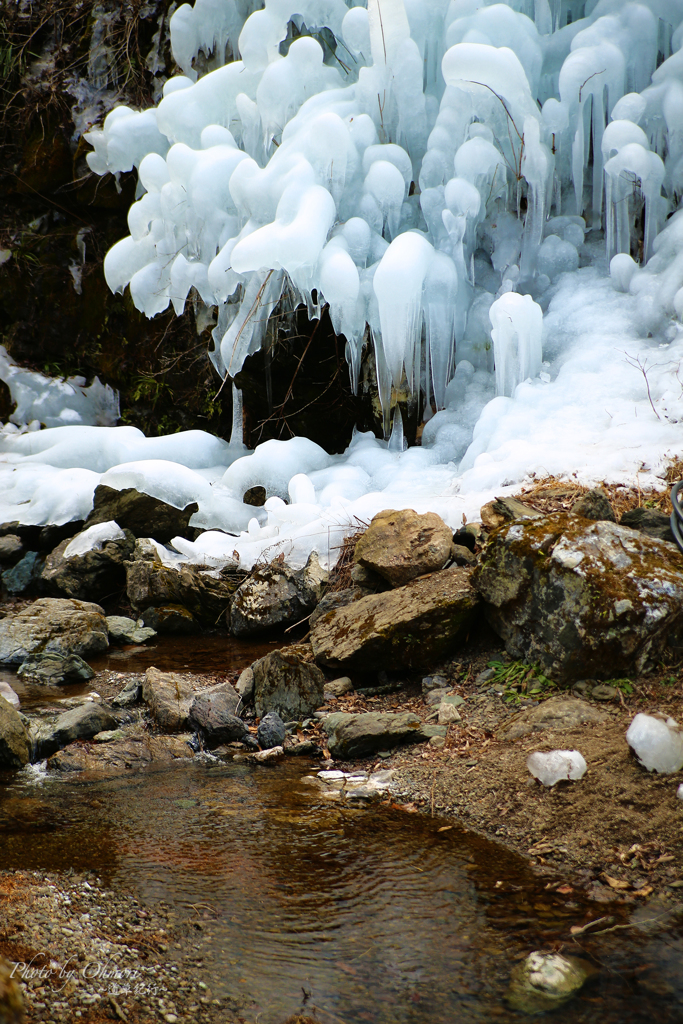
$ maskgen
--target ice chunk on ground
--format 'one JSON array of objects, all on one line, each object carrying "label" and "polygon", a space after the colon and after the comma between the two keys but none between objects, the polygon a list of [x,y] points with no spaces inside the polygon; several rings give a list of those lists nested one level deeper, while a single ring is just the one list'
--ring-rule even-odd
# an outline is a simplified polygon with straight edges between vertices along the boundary
[{"label": "ice chunk on ground", "polygon": [[529,755],[527,762],[527,766],[532,775],[540,781],[547,787],[551,787],[561,780],[569,780],[576,781],[581,779],[587,771],[587,764],[581,753],[575,750],[555,750],[550,752],[535,752]]},{"label": "ice chunk on ground", "polygon": [[642,765],[650,771],[661,773],[671,773],[679,771],[683,766],[683,737],[678,724],[673,718],[640,713],[635,716],[627,731],[626,740]]}]

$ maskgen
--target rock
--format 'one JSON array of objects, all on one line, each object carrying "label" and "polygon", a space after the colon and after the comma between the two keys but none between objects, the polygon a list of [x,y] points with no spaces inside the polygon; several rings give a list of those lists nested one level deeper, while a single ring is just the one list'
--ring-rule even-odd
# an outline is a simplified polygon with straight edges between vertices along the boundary
[{"label": "rock", "polygon": [[13,566],[22,558],[25,553],[25,547],[21,538],[15,534],[8,534],[0,538],[0,565]]},{"label": "rock", "polygon": [[114,739],[108,742],[90,745],[72,744],[50,757],[47,762],[48,771],[75,772],[87,771],[112,776],[144,768],[154,762],[162,763],[191,758],[195,755],[189,744],[191,738],[189,734],[169,736],[163,735],[153,736],[146,733]]},{"label": "rock", "polygon": [[189,527],[189,520],[198,509],[197,503],[192,503],[181,510],[149,495],[140,492],[133,488],[119,490],[100,484],[95,489],[92,510],[86,519],[86,526],[103,523],[113,520],[123,529],[129,530],[135,537],[151,537],[165,545],[177,535],[194,541],[195,529]]},{"label": "rock", "polygon": [[420,742],[425,738],[422,732],[422,721],[412,712],[372,712],[357,714],[350,714],[338,712],[327,716],[321,725],[328,736],[328,749],[334,758],[343,759],[369,756],[380,750],[385,750],[403,743]]},{"label": "rock", "polygon": [[38,549],[42,552],[50,552],[60,544],[65,538],[70,538],[83,531],[86,523],[82,520],[76,520],[60,525],[48,525],[40,529],[37,544]]},{"label": "rock", "polygon": [[96,734],[93,738],[94,742],[99,743],[108,743],[127,738],[124,732],[122,729],[115,729],[111,730],[106,730]]},{"label": "rock", "polygon": [[186,731],[190,728],[189,719],[190,708],[198,691],[196,683],[186,676],[178,673],[163,672],[153,667],[147,669],[142,686],[142,699],[148,705],[152,718],[160,730],[167,733]]},{"label": "rock", "polygon": [[642,672],[650,665],[683,622],[683,556],[671,545],[610,522],[591,522],[569,513],[558,513],[528,522],[518,522],[493,533],[472,579],[487,605],[486,614],[513,657],[540,664],[544,672],[559,681]]},{"label": "rock", "polygon": [[657,510],[644,508],[637,508],[625,512],[620,519],[620,524],[664,541],[674,542],[674,536],[671,529],[669,516]]},{"label": "rock", "polygon": [[457,530],[453,535],[453,545],[466,547],[472,553],[474,553],[477,545],[481,545],[484,534],[481,524],[477,523],[469,523]]},{"label": "rock", "polygon": [[595,488],[585,493],[574,502],[571,508],[572,513],[593,521],[605,521],[616,522],[616,517],[606,493],[600,488]]},{"label": "rock", "polygon": [[497,739],[514,740],[533,733],[548,730],[563,732],[572,730],[585,725],[598,724],[608,720],[608,715],[582,700],[562,695],[550,698],[536,707],[526,709],[507,721],[497,732]]},{"label": "rock", "polygon": [[[201,624],[214,627],[230,606],[233,595],[244,578],[244,573],[237,571],[230,565],[221,570],[194,565],[182,565],[177,568],[168,568],[160,562],[145,557],[126,563],[126,592],[133,608],[142,613],[144,623],[160,632],[169,631],[159,618],[156,626],[149,610],[154,607],[181,606]],[[189,627],[191,619],[187,619]]]},{"label": "rock", "polygon": [[284,748],[280,745],[245,755],[247,759],[260,763],[265,763],[280,760],[284,755]]},{"label": "rock", "polygon": [[108,639],[106,621],[102,608],[95,604],[65,599],[41,598],[18,612],[8,614],[0,620],[0,664],[20,664],[28,659],[33,652],[66,654],[73,653],[85,656],[104,650],[108,647]]},{"label": "rock", "polygon": [[389,589],[390,585],[380,574],[369,569],[359,563],[355,563],[351,568],[350,572],[350,576],[355,588],[359,588],[360,592],[359,596],[365,596],[363,591],[377,592],[381,592]]},{"label": "rock", "polygon": [[434,690],[447,690],[449,685],[446,677],[438,675],[434,675],[432,676],[427,676],[422,678],[421,685],[422,693],[426,694]]},{"label": "rock", "polygon": [[316,665],[301,661],[299,657],[285,648],[270,653],[253,664],[255,709],[258,717],[262,717],[270,711],[276,711],[284,721],[304,719],[324,703],[324,675]]},{"label": "rock", "polygon": [[119,693],[111,702],[112,706],[120,708],[129,707],[141,700],[142,694],[142,684],[140,680],[135,678],[128,681],[124,687]]},{"label": "rock", "polygon": [[241,699],[243,704],[247,704],[253,699],[254,689],[254,675],[252,667],[250,666],[242,671],[235,685],[236,690]]},{"label": "rock", "polygon": [[683,766],[683,736],[677,722],[672,718],[659,714],[653,715],[638,713],[632,721],[626,734],[627,742],[641,764],[650,771],[661,773],[671,773],[679,771]]},{"label": "rock", "polygon": [[286,732],[284,723],[277,712],[272,711],[265,715],[260,722],[257,731],[257,739],[262,749],[269,749],[274,747],[283,746],[285,739]]},{"label": "rock", "polygon": [[474,566],[477,562],[477,556],[466,546],[453,543],[451,546],[450,556],[455,565],[460,566]]},{"label": "rock", "polygon": [[293,740],[287,742],[284,751],[287,756],[315,756],[318,752],[318,748],[312,740],[307,740],[299,741]]},{"label": "rock", "polygon": [[169,635],[195,635],[201,631],[201,627],[192,614],[184,606],[177,604],[169,604],[145,609],[141,614],[141,618],[144,624],[144,628],[148,628],[159,634]]},{"label": "rock", "polygon": [[195,697],[189,711],[188,721],[191,728],[201,733],[207,747],[211,749],[222,744],[241,740],[248,731],[246,724],[235,715],[240,699],[235,689],[227,682],[204,690]]},{"label": "rock", "polygon": [[305,567],[299,570],[294,570],[277,560],[269,564],[255,569],[236,591],[230,607],[230,630],[236,637],[246,637],[298,622],[307,616],[320,601],[323,585],[329,576],[320,566],[317,553],[312,552]]},{"label": "rock", "polygon": [[619,691],[615,686],[604,684],[594,686],[591,692],[591,699],[604,702],[615,700],[618,696]]},{"label": "rock", "polygon": [[461,716],[456,707],[452,704],[446,701],[442,701],[438,707],[438,723],[442,725],[448,725],[455,722],[461,721]]},{"label": "rock", "polygon": [[507,522],[540,518],[543,514],[514,498],[497,498],[481,507],[480,513],[482,524],[489,529],[495,529]]},{"label": "rock", "polygon": [[267,497],[267,493],[265,488],[259,485],[257,485],[247,489],[244,493],[242,500],[244,504],[256,507],[260,507],[264,505]]},{"label": "rock", "polygon": [[531,774],[547,787],[552,787],[558,782],[564,780],[578,781],[584,776],[587,770],[587,764],[580,752],[573,750],[554,750],[549,752],[533,752],[527,759],[527,767]]},{"label": "rock", "polygon": [[32,728],[32,738],[36,760],[42,760],[49,757],[58,750],[77,740],[91,738],[103,731],[114,729],[118,723],[109,708],[102,704],[91,701],[57,716],[54,720],[40,722]]},{"label": "rock", "polygon": [[425,701],[430,706],[439,706],[448,693],[448,686],[428,691],[425,695]]},{"label": "rock", "polygon": [[19,768],[28,763],[30,759],[31,745],[24,718],[11,703],[0,695],[0,768]]},{"label": "rock", "polygon": [[25,1021],[23,997],[20,983],[15,976],[16,966],[8,962],[4,957],[0,955],[0,1024],[21,1024]]},{"label": "rock", "polygon": [[29,551],[11,568],[4,571],[1,575],[3,585],[9,594],[17,594],[22,593],[41,579],[44,561],[36,551]]},{"label": "rock", "polygon": [[309,629],[312,628],[319,619],[328,612],[344,607],[353,602],[358,600],[367,595],[368,591],[364,590],[359,587],[351,587],[325,594],[318,603],[309,617],[308,621]]},{"label": "rock", "polygon": [[119,642],[131,644],[143,643],[157,635],[156,631],[152,628],[144,626],[129,617],[121,616],[107,616],[107,624],[110,642]]},{"label": "rock", "polygon": [[370,595],[340,609],[325,613],[311,630],[311,643],[316,660],[330,666],[356,667],[362,671],[399,669],[407,670],[432,664],[450,651],[472,625],[479,604],[477,595],[470,581],[471,570],[455,566],[383,594]]},{"label": "rock", "polygon": [[509,1006],[516,1011],[527,1013],[537,1013],[551,1010],[564,1004],[578,992],[589,977],[595,973],[595,968],[577,958],[551,953],[533,952],[522,962],[515,965],[511,973],[510,984],[505,998]]},{"label": "rock", "polygon": [[38,682],[44,685],[58,685],[89,680],[95,676],[95,672],[80,656],[72,654],[64,655],[60,654],[38,653],[24,661],[17,670],[17,674],[25,679]]},{"label": "rock", "polygon": [[47,556],[41,577],[46,588],[51,594],[83,600],[100,599],[124,588],[125,582],[124,562],[131,556],[135,545],[135,538],[131,532],[122,530],[114,521],[91,526],[74,537],[65,539]]},{"label": "rock", "polygon": [[354,561],[383,577],[394,587],[399,587],[420,576],[442,569],[449,558],[452,544],[452,532],[437,514],[430,512],[419,516],[413,509],[398,511],[386,510],[374,516],[368,528],[357,541],[354,552]]},{"label": "rock", "polygon": [[0,697],[2,697],[16,709],[19,709],[21,704],[20,699],[16,692],[12,688],[11,686],[3,681],[0,681]]},{"label": "rock", "polygon": [[325,682],[324,687],[324,693],[325,697],[338,697],[350,692],[354,689],[352,681],[347,675],[331,681]]}]

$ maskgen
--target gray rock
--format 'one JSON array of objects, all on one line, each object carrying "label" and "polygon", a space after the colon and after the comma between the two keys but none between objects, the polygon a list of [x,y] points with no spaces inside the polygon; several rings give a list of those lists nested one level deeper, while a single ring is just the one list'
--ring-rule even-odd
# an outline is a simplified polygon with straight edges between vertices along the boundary
[{"label": "gray rock", "polygon": [[188,719],[190,727],[200,732],[207,746],[213,748],[222,744],[242,740],[248,729],[245,723],[235,715],[240,698],[233,687],[226,683],[204,690],[195,697],[191,705]]},{"label": "gray rock", "polygon": [[23,662],[17,670],[17,674],[27,680],[36,681],[45,685],[58,685],[86,681],[94,677],[95,672],[80,656],[73,654],[66,655],[45,653],[37,653]]},{"label": "gray rock", "polygon": [[442,725],[447,725],[456,722],[461,721],[461,716],[454,704],[448,702],[445,698],[438,706],[438,723]]},{"label": "gray rock", "polygon": [[257,729],[257,739],[262,749],[268,749],[284,745],[286,732],[285,725],[279,714],[275,711],[271,711],[262,718]]},{"label": "gray rock", "polygon": [[132,532],[120,530],[117,535],[110,539],[95,543],[95,547],[80,554],[74,553],[73,545],[78,545],[80,540],[85,544],[93,536],[86,530],[74,537],[63,540],[47,557],[42,573],[43,584],[50,594],[84,600],[98,600],[124,588],[125,582],[124,562],[131,556],[136,543]]},{"label": "gray rock", "polygon": [[178,673],[162,672],[155,668],[148,668],[142,686],[142,699],[148,706],[153,720],[161,731],[171,733],[187,731],[190,727],[189,718],[190,708],[199,690],[196,682],[184,675]]},{"label": "gray rock", "polygon": [[134,620],[128,617],[122,616],[107,616],[107,623],[110,642],[119,642],[131,644],[139,643],[143,643],[157,635],[156,630],[150,627],[140,625]]},{"label": "gray rock", "polygon": [[142,699],[142,684],[139,679],[133,678],[127,682],[124,687],[111,702],[112,706],[119,708],[125,708],[133,705]]},{"label": "gray rock", "polygon": [[21,538],[15,534],[8,534],[0,538],[0,564],[7,566],[15,565],[25,554],[25,546]]},{"label": "gray rock", "polygon": [[401,586],[420,576],[440,570],[446,563],[450,555],[452,544],[452,532],[438,515],[431,512],[421,515],[410,509],[398,511],[385,510],[374,516],[368,528],[360,537],[355,546],[354,560],[365,568],[377,573],[394,587]]},{"label": "gray rock", "polygon": [[19,697],[9,684],[5,683],[4,681],[0,681],[0,697],[2,697],[18,710],[21,703]]},{"label": "gray rock", "polygon": [[595,488],[585,493],[574,502],[571,509],[572,513],[593,521],[605,521],[616,522],[616,516],[606,493],[600,488]]},{"label": "gray rock", "polygon": [[16,708],[0,695],[0,768],[4,769],[21,767],[28,763],[30,759],[31,746],[24,716],[19,713]]},{"label": "gray rock", "polygon": [[472,579],[486,603],[486,614],[513,657],[540,664],[546,674],[563,682],[588,676],[605,677],[645,671],[683,624],[683,557],[674,546],[610,522],[591,522],[569,513],[558,513],[528,522],[518,522],[493,534]]},{"label": "gray rock", "polygon": [[108,743],[125,739],[126,735],[124,731],[120,729],[111,729],[96,734],[93,738],[94,742],[99,743]]},{"label": "gray rock", "polygon": [[181,510],[149,495],[140,492],[133,488],[118,490],[101,484],[95,489],[92,510],[86,519],[86,526],[107,522],[112,520],[117,522],[122,529],[127,529],[136,537],[151,537],[163,544],[168,543],[175,535],[194,540],[196,531],[189,527],[189,521],[193,514],[198,511],[198,504],[192,503]]},{"label": "gray rock", "polygon": [[246,704],[253,700],[254,688],[254,676],[252,667],[250,666],[242,671],[235,685],[236,690],[241,699],[243,704]]},{"label": "gray rock", "polygon": [[328,715],[325,719],[322,726],[328,737],[328,748],[333,757],[343,759],[370,756],[378,751],[393,747],[403,743],[420,742],[425,739],[422,729],[422,722],[416,715],[410,712],[393,713],[387,712],[376,713],[348,714],[339,712]]},{"label": "gray rock", "polygon": [[669,516],[655,509],[637,508],[624,513],[620,520],[620,524],[639,531],[651,536],[665,541],[674,542],[674,537],[671,529]]},{"label": "gray rock", "polygon": [[139,612],[145,610],[142,614],[145,624],[162,632],[161,622],[154,626],[148,609],[155,607],[180,606],[203,625],[214,627],[228,609],[234,593],[246,575],[235,568],[233,563],[220,570],[196,565],[182,565],[177,568],[166,567],[159,561],[145,557],[126,563],[126,592],[133,608]]},{"label": "gray rock", "polygon": [[[351,567],[350,576],[355,588],[360,588],[361,591],[382,592],[390,588],[390,584],[379,573],[375,572],[357,562]],[[362,592],[360,596],[365,596]]]},{"label": "gray rock", "polygon": [[509,1006],[516,1011],[533,1014],[552,1010],[564,1004],[578,992],[589,977],[596,973],[596,969],[586,962],[573,957],[568,957],[555,953],[533,952],[522,962],[515,965],[512,970],[509,987],[505,998]]},{"label": "gray rock", "polygon": [[480,515],[483,526],[489,529],[495,529],[507,522],[511,522],[541,518],[543,514],[528,505],[514,498],[496,498],[480,508]]},{"label": "gray rock", "polygon": [[421,684],[423,695],[433,690],[448,688],[448,681],[444,676],[436,675],[423,677]]},{"label": "gray rock", "polygon": [[252,666],[254,677],[254,700],[257,717],[262,717],[270,711],[276,711],[284,721],[294,719],[298,721],[309,715],[324,703],[324,675],[316,665],[305,662],[285,649],[272,652],[255,662]]},{"label": "gray rock", "polygon": [[278,560],[258,568],[237,588],[230,607],[230,630],[236,637],[246,637],[298,622],[312,612],[319,601],[328,575],[320,566],[317,554],[312,552],[305,567],[295,571]]},{"label": "gray rock", "polygon": [[195,635],[202,631],[200,625],[189,610],[180,604],[171,604],[147,608],[141,613],[141,618],[144,624],[144,628],[150,628],[156,633],[167,635]]},{"label": "gray rock", "polygon": [[475,566],[477,562],[477,556],[466,546],[453,543],[451,547],[450,557],[455,565],[460,566]]},{"label": "gray rock", "polygon": [[562,695],[552,697],[533,708],[527,708],[506,721],[497,734],[499,739],[512,740],[547,730],[565,732],[584,726],[598,724],[607,721],[608,717],[603,711],[580,699]]},{"label": "gray rock", "polygon": [[41,598],[18,612],[8,614],[0,620],[0,664],[20,664],[28,659],[34,652],[65,654],[73,653],[83,656],[97,653],[109,647],[106,620],[102,608],[95,604],[65,599]]},{"label": "gray rock", "polygon": [[448,687],[441,687],[428,691],[425,696],[425,700],[428,706],[438,706],[442,701],[448,692]]},{"label": "gray rock", "polygon": [[326,665],[346,668],[356,667],[362,671],[399,669],[404,671],[432,664],[453,649],[457,643],[469,630],[479,607],[478,597],[470,581],[471,569],[453,567],[387,592],[365,597],[345,607],[331,611],[320,617],[311,630],[311,643],[316,660]]},{"label": "gray rock", "polygon": [[34,752],[34,759],[39,761],[49,757],[58,750],[79,739],[90,739],[98,733],[116,728],[117,721],[110,709],[101,703],[88,702],[59,715],[54,720],[41,722],[32,728],[32,737]]},{"label": "gray rock", "polygon": [[591,692],[591,698],[594,700],[607,702],[615,700],[618,696],[619,692],[617,688],[613,686],[605,684],[601,684],[594,687]]},{"label": "gray rock", "polygon": [[347,675],[324,683],[324,693],[325,697],[338,697],[353,691],[354,688],[351,679]]},{"label": "gray rock", "polygon": [[359,587],[350,587],[342,590],[326,593],[318,603],[309,617],[308,622],[309,628],[312,628],[319,619],[328,612],[342,608],[353,602],[367,595],[368,591],[360,589]]},{"label": "gray rock", "polygon": [[43,569],[43,560],[37,551],[29,551],[11,568],[4,571],[1,575],[3,585],[9,594],[17,594],[22,593],[40,580]]}]

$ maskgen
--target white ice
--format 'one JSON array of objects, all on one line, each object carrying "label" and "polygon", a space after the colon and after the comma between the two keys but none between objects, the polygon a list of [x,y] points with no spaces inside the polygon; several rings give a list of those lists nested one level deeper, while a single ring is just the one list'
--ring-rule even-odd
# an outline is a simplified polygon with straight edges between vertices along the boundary
[{"label": "white ice", "polygon": [[125,534],[115,521],[109,521],[93,525],[76,535],[64,550],[63,557],[68,559],[84,555],[91,551],[100,551],[107,542],[119,540],[125,540]]},{"label": "white ice", "polygon": [[575,750],[556,750],[548,752],[533,752],[527,759],[527,767],[531,774],[547,787],[551,787],[561,780],[579,781],[584,776],[587,770],[587,764],[581,753]]},{"label": "white ice", "polygon": [[642,765],[650,771],[661,773],[675,773],[683,767],[683,740],[678,723],[672,717],[656,716],[640,713],[635,716],[626,733],[626,740]]}]

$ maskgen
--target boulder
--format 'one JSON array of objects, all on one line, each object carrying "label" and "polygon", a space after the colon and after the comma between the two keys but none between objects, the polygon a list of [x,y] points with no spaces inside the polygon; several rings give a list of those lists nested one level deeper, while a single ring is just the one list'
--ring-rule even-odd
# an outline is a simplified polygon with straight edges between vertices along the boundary
[{"label": "boulder", "polygon": [[124,687],[111,701],[112,706],[119,708],[128,708],[142,699],[142,683],[140,677],[134,677],[128,681]]},{"label": "boulder", "polygon": [[39,553],[35,551],[28,551],[15,565],[1,573],[3,587],[10,594],[19,594],[24,592],[41,579],[44,563]]},{"label": "boulder", "polygon": [[357,667],[360,671],[410,669],[433,664],[450,651],[459,639],[468,633],[480,601],[471,583],[471,568],[453,567],[385,593],[367,596],[344,607],[329,612],[319,618],[311,632],[311,643],[316,660],[330,666]]},{"label": "boulder", "polygon": [[580,699],[559,695],[544,701],[536,707],[525,709],[506,721],[496,734],[499,739],[512,740],[536,733],[549,730],[560,732],[566,732],[582,726],[599,724],[608,720],[609,716],[603,711]]},{"label": "boulder", "polygon": [[236,637],[246,637],[298,622],[309,614],[320,600],[323,586],[329,575],[321,568],[316,551],[312,552],[305,567],[298,570],[291,569],[279,560],[255,569],[239,587],[236,591],[230,607],[230,630]]},{"label": "boulder", "polygon": [[145,624],[158,629],[150,620],[149,611],[151,607],[181,606],[200,623],[213,627],[229,608],[233,595],[246,575],[229,566],[221,570],[195,565],[182,565],[174,569],[163,565],[160,561],[147,558],[140,558],[126,563],[126,593],[135,611],[143,612]]},{"label": "boulder", "polygon": [[90,526],[74,537],[63,540],[47,557],[42,573],[42,580],[47,590],[52,594],[84,600],[104,598],[124,588],[125,582],[124,562],[131,556],[135,545],[135,538],[131,532],[122,530],[115,521]]},{"label": "boulder", "polygon": [[142,699],[148,706],[152,718],[160,730],[167,733],[186,731],[190,728],[189,719],[190,708],[199,689],[195,681],[186,675],[169,672],[163,672],[151,666],[146,672],[142,687]]},{"label": "boulder", "polygon": [[107,616],[107,624],[110,641],[129,644],[139,644],[147,641],[156,635],[156,630],[145,626],[140,622],[124,616]]},{"label": "boulder", "polygon": [[15,534],[8,534],[0,538],[0,565],[9,566],[13,566],[22,558],[26,551],[25,546],[21,538]]},{"label": "boulder", "polygon": [[3,681],[0,681],[0,695],[18,710],[21,704],[20,699],[16,692],[12,688],[11,686]]},{"label": "boulder", "polygon": [[24,717],[4,697],[0,695],[0,769],[18,768],[23,766],[29,762],[31,747]]},{"label": "boulder", "polygon": [[620,524],[664,541],[675,542],[670,523],[670,517],[658,510],[645,508],[637,508],[625,512],[620,519]]},{"label": "boulder", "polygon": [[95,672],[80,656],[73,654],[38,653],[25,660],[18,669],[17,674],[27,680],[35,681],[45,685],[57,685],[87,681],[95,676]]},{"label": "boulder", "polygon": [[599,678],[645,671],[683,623],[683,555],[673,546],[611,522],[591,522],[570,513],[558,513],[535,520],[502,527],[493,533],[472,580],[486,603],[486,613],[493,627],[505,641],[508,654],[542,666],[544,672],[561,681],[590,677]]},{"label": "boulder", "polygon": [[190,728],[201,733],[207,747],[213,748],[222,744],[241,740],[248,731],[246,724],[235,714],[240,698],[233,686],[227,682],[204,690],[195,697],[190,707],[188,721]]},{"label": "boulder", "polygon": [[163,544],[168,543],[175,535],[194,540],[196,531],[189,526],[189,520],[198,509],[197,503],[191,503],[183,509],[176,508],[150,495],[142,493],[132,487],[120,490],[101,484],[95,489],[92,510],[86,519],[86,526],[103,523],[113,520],[123,529],[129,530],[135,537],[151,537]]},{"label": "boulder", "polygon": [[451,551],[450,556],[454,564],[458,566],[472,566],[476,565],[477,561],[476,555],[467,546],[459,544],[453,543],[451,547]]},{"label": "boulder", "polygon": [[419,516],[413,509],[397,511],[386,510],[374,516],[368,528],[357,541],[354,552],[354,561],[365,568],[377,573],[395,587],[401,586],[418,577],[442,569],[449,558],[452,544],[452,532],[437,514],[430,512]]},{"label": "boulder", "polygon": [[595,488],[588,491],[576,500],[571,508],[572,513],[593,521],[605,521],[616,522],[616,517],[607,495],[601,488]]},{"label": "boulder", "polygon": [[279,714],[275,711],[271,711],[262,718],[258,726],[257,733],[258,742],[262,749],[266,750],[276,747],[282,747],[284,743],[286,734],[285,724]]},{"label": "boulder", "polygon": [[254,687],[254,676],[252,667],[250,666],[242,671],[235,685],[235,688],[244,705],[253,699]]},{"label": "boulder", "polygon": [[380,750],[385,750],[404,743],[424,741],[425,737],[423,733],[421,720],[413,712],[375,712],[352,714],[338,712],[328,715],[323,721],[322,726],[328,737],[328,748],[333,757],[343,759],[369,756]]},{"label": "boulder", "polygon": [[347,675],[324,683],[324,693],[326,698],[331,697],[335,698],[353,691],[354,687],[351,679]]},{"label": "boulder", "polygon": [[41,598],[18,612],[8,614],[0,620],[0,664],[20,664],[25,661],[34,653],[54,653],[64,655],[71,653],[87,656],[105,650],[108,646],[108,637],[106,621],[102,608],[96,604],[67,599]]},{"label": "boulder", "polygon": [[299,721],[307,717],[324,703],[324,675],[316,665],[305,662],[286,649],[274,651],[252,664],[254,679],[254,700],[257,717],[262,717],[270,711],[276,711],[284,721]]},{"label": "boulder", "polygon": [[46,763],[49,771],[72,772],[90,771],[112,776],[135,770],[141,770],[152,762],[165,763],[180,759],[192,758],[195,754],[189,744],[191,738],[190,734],[169,736],[165,735],[152,736],[148,734],[140,734],[105,742],[99,742],[92,745],[71,744],[51,756]]},{"label": "boulder", "polygon": [[117,720],[109,707],[100,703],[90,701],[57,716],[53,721],[43,721],[33,726],[32,737],[35,760],[42,760],[49,757],[58,750],[77,740],[90,739],[100,732],[116,728]]},{"label": "boulder", "polygon": [[184,606],[177,604],[170,604],[145,609],[141,614],[141,619],[144,624],[144,628],[148,628],[159,634],[169,635],[195,635],[202,631],[200,625],[191,613]]},{"label": "boulder", "polygon": [[542,517],[543,513],[514,498],[496,498],[480,508],[480,514],[483,526],[489,529],[495,529],[507,522],[513,522],[519,520],[534,519]]},{"label": "boulder", "polygon": [[309,618],[308,622],[309,628],[312,628],[319,619],[328,612],[341,608],[367,595],[371,592],[366,589],[358,587],[351,587],[340,590],[329,592],[324,595],[314,609]]}]

